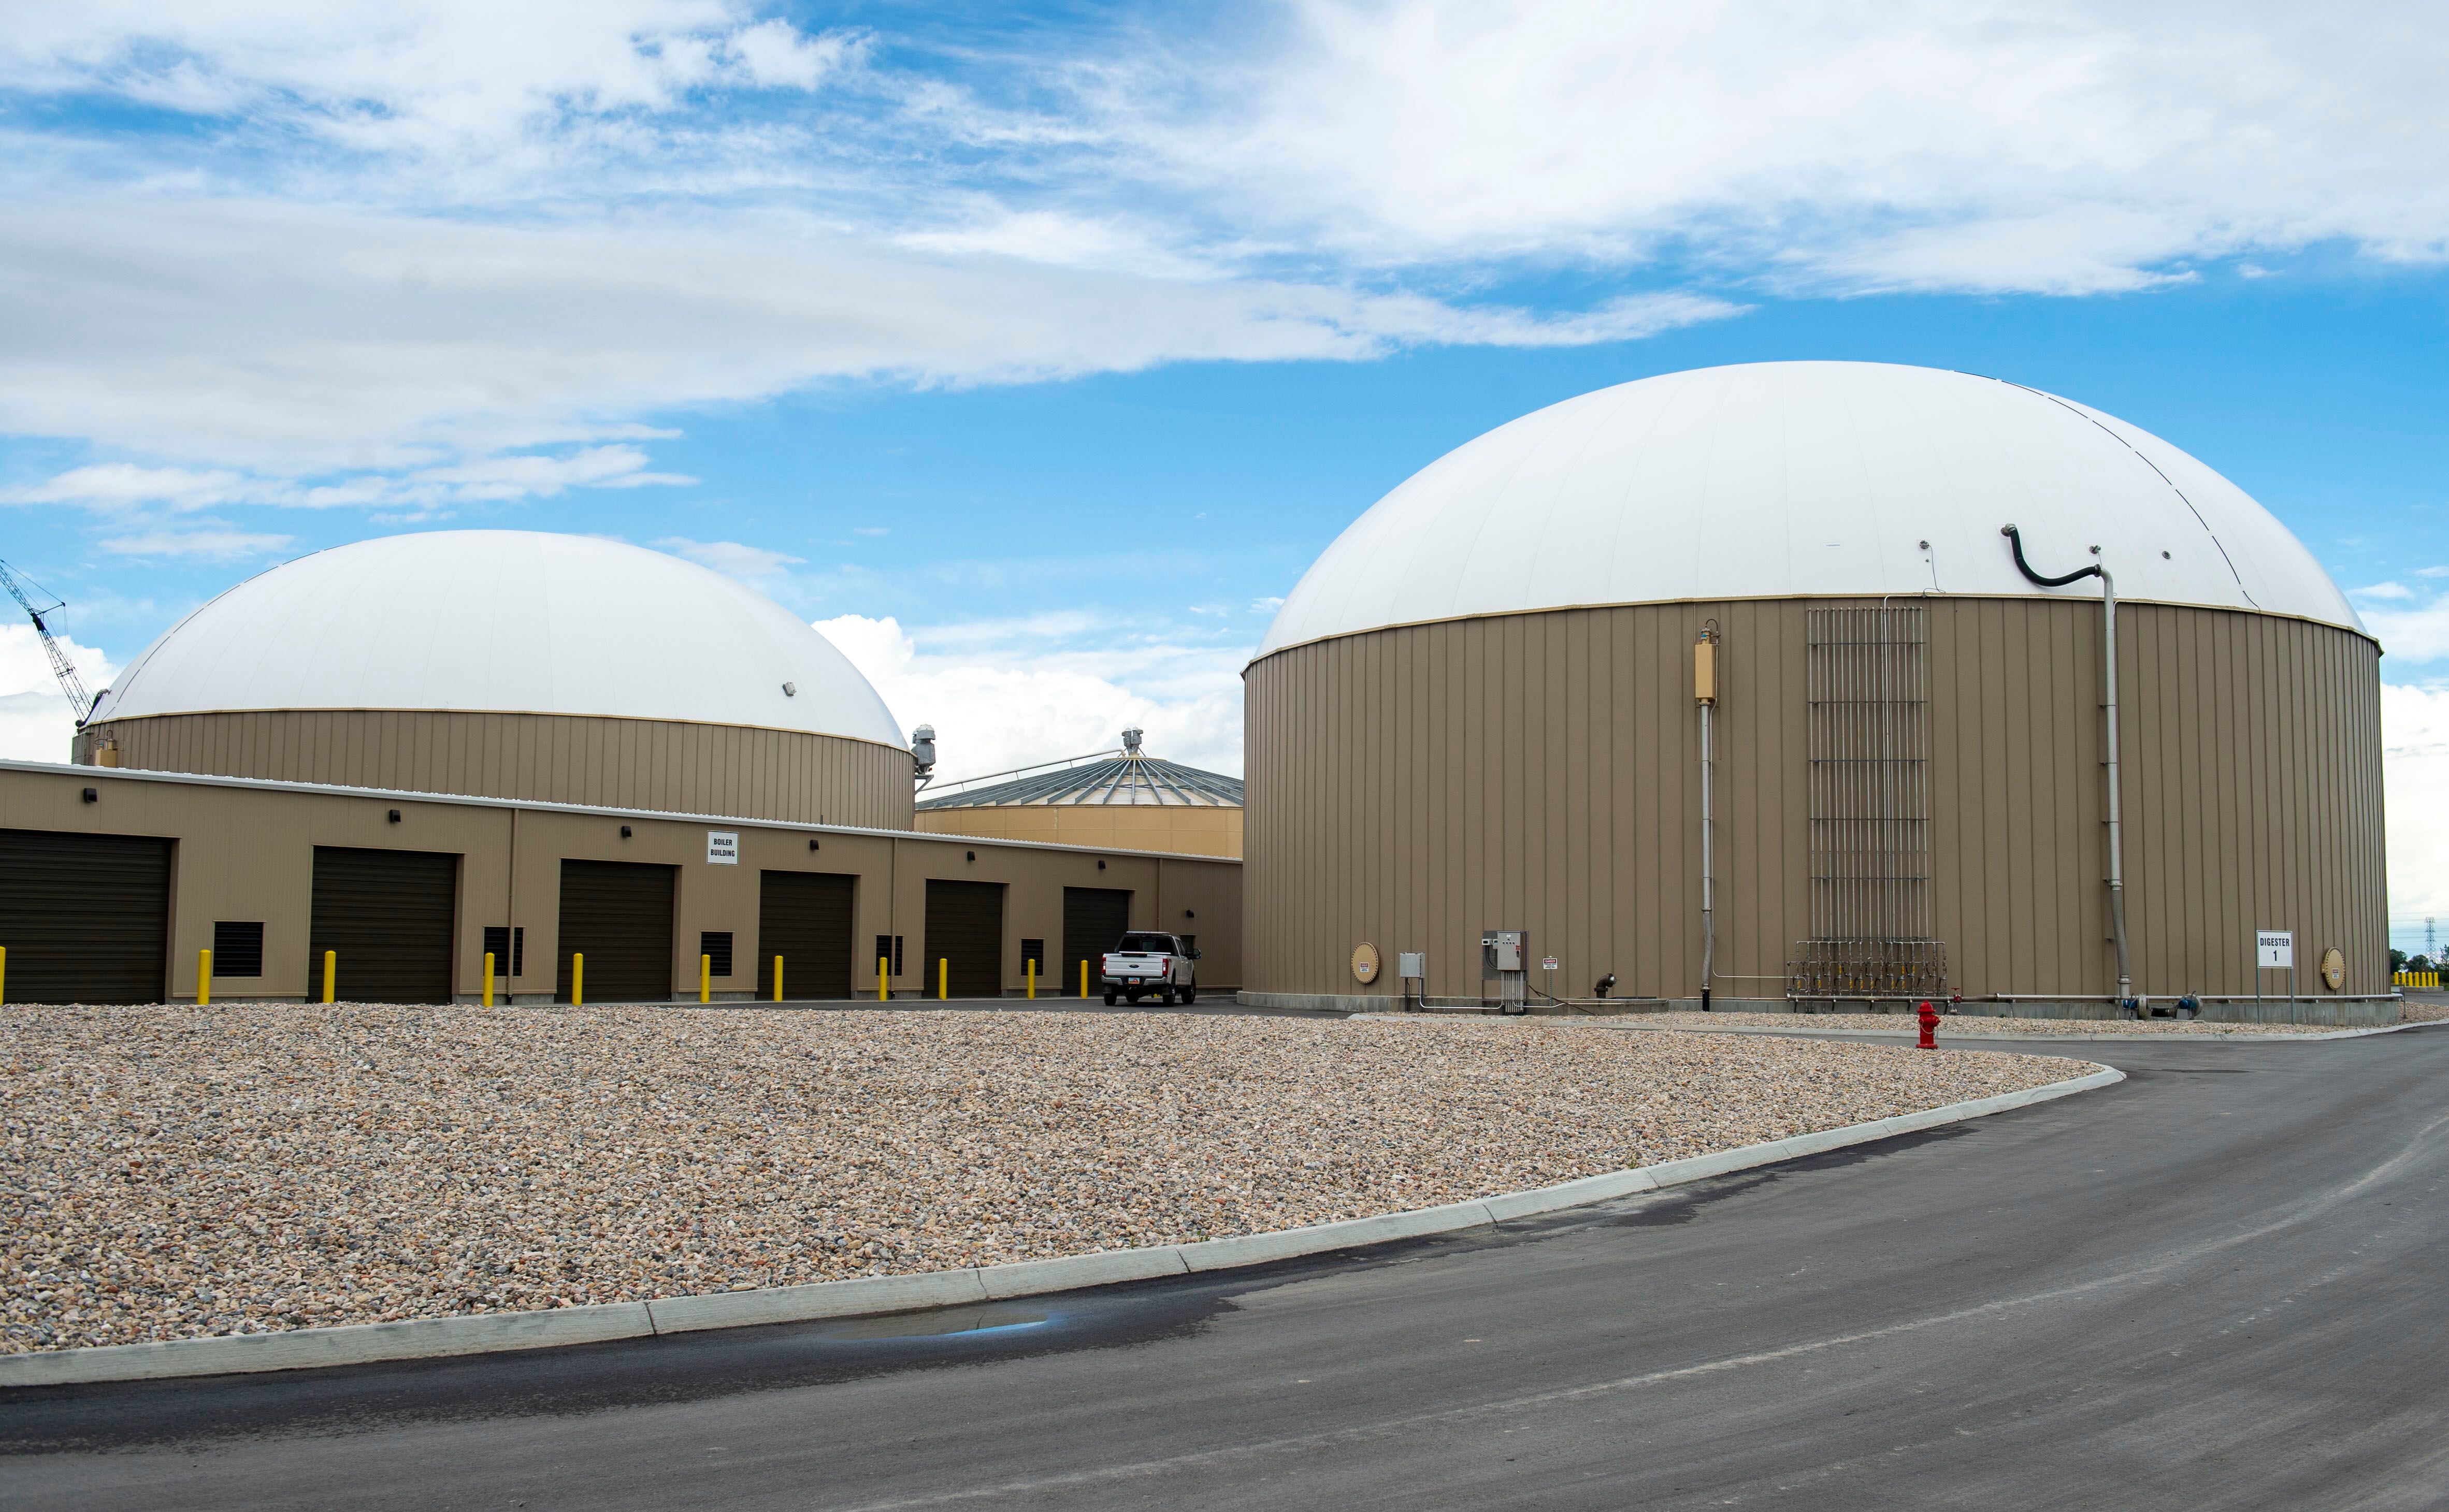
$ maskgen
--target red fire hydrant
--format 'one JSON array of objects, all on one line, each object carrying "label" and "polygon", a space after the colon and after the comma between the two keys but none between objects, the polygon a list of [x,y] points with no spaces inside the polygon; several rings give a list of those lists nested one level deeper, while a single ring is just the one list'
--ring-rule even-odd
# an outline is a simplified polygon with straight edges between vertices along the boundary
[{"label": "red fire hydrant", "polygon": [[1940,1021],[1940,1016],[1930,1002],[1924,1001],[1919,1005],[1918,1015],[1919,1028],[1919,1048],[1936,1049],[1935,1031]]}]

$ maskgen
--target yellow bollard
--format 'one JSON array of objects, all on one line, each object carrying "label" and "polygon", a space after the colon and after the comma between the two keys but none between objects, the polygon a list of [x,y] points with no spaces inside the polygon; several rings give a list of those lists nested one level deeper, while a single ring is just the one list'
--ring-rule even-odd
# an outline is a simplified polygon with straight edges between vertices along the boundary
[{"label": "yellow bollard", "polygon": [[322,1003],[329,1004],[336,1002],[337,952],[333,950],[326,950],[323,959],[323,981]]},{"label": "yellow bollard", "polygon": [[877,997],[879,1002],[888,1001],[888,969],[889,957],[879,956],[877,962]]},{"label": "yellow bollard", "polygon": [[482,1005],[487,1007],[494,1006],[495,977],[496,964],[494,952],[487,951],[484,956]]},{"label": "yellow bollard", "polygon": [[1036,976],[1036,962],[1033,958],[1026,962],[1027,998],[1033,1001]]},{"label": "yellow bollard", "polygon": [[1089,989],[1089,962],[1085,959],[1081,962],[1080,970],[1080,997],[1084,1000],[1090,996]]},{"label": "yellow bollard", "polygon": [[783,956],[778,954],[773,959],[773,1001],[779,1004],[783,1000]]},{"label": "yellow bollard", "polygon": [[203,948],[199,950],[199,1005],[207,1005],[210,1002],[211,963],[211,949]]},{"label": "yellow bollard", "polygon": [[572,1005],[583,1005],[583,953],[573,952],[572,959]]},{"label": "yellow bollard", "polygon": [[710,954],[702,954],[701,963],[700,1001],[703,1005],[710,1003]]},{"label": "yellow bollard", "polygon": [[948,981],[949,962],[948,958],[939,958],[939,973],[938,995],[939,1001],[945,1001],[948,997]]},{"label": "yellow bollard", "polygon": [[0,1001],[5,1001],[5,975],[6,950],[5,947],[0,947]]}]

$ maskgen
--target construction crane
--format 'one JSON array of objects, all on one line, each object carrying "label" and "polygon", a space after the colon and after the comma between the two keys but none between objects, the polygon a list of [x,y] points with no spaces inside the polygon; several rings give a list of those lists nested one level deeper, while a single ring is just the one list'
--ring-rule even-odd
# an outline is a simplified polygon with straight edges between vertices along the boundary
[{"label": "construction crane", "polygon": [[79,727],[83,726],[91,712],[92,702],[60,643],[45,621],[45,615],[65,607],[65,602],[54,600],[39,607],[26,588],[32,586],[38,596],[48,599],[51,596],[29,580],[22,581],[4,562],[0,562],[0,583],[29,616],[44,646],[56,678],[69,700]]}]

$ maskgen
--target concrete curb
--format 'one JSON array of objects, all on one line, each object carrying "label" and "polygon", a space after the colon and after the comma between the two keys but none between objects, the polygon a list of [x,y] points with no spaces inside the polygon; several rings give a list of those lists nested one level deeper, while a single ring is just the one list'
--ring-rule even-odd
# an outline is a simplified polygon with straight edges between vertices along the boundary
[{"label": "concrete curb", "polygon": [[[2399,1024],[2289,1034],[2246,1033],[2141,1033],[2040,1034],[1949,1032],[1941,1041],[1939,1048],[1948,1048],[1947,1040],[1976,1040],[1991,1043],[2005,1042],[2030,1045],[2104,1043],[2137,1044],[2255,1043],[2260,1044],[2320,1043],[2394,1033],[2419,1024]],[[1731,1026],[1686,1028],[1685,1032],[1809,1038],[1841,1038],[1910,1043],[1919,1036],[1916,1030],[1790,1029],[1780,1026]],[[1675,1027],[1606,1024],[1603,1027],[1646,1030],[1649,1032],[1679,1032]]]},{"label": "concrete curb", "polygon": [[532,1311],[453,1316],[0,1356],[0,1388],[139,1380],[322,1368],[373,1362],[534,1349],[648,1336],[656,1331],[646,1302],[633,1302]]},{"label": "concrete curb", "polygon": [[[1947,1032],[1939,1046],[1948,1049],[1947,1040],[2039,1044],[2119,1043],[2123,1044],[2274,1043],[2320,1043],[2394,1033],[2425,1026],[2424,1021],[2393,1024],[2285,1034],[2238,1032],[2214,1034],[2128,1032],[2042,1034]],[[1676,1025],[1645,1024],[1627,1018],[1572,1018],[1557,1016],[1537,1021],[1545,1025],[1564,1024],[1627,1032],[1717,1034],[1817,1039],[1856,1039],[1909,1043],[1918,1037],[1917,1029],[1801,1028],[1762,1025]],[[1419,1015],[1396,1013],[1352,1014],[1350,1022],[1423,1022]]]},{"label": "concrete curb", "polygon": [[263,1372],[536,1349],[708,1330],[904,1311],[1053,1292],[1112,1283],[1229,1269],[1410,1238],[1466,1232],[1995,1114],[2116,1083],[2125,1074],[2103,1065],[2086,1076],[2010,1094],[1465,1202],[1216,1240],[950,1271],[535,1311],[468,1315],[0,1356],[0,1388]]}]

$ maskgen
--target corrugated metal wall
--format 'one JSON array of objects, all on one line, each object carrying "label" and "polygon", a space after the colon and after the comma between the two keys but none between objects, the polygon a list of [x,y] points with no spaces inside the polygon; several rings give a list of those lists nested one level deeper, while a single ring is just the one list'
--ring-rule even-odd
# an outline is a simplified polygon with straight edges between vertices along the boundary
[{"label": "corrugated metal wall", "polygon": [[270,711],[164,716],[110,721],[81,737],[80,755],[105,735],[116,739],[124,767],[778,820],[910,829],[914,810],[908,753],[866,741],[762,728],[571,716],[397,711]]},{"label": "corrugated metal wall", "polygon": [[[1252,991],[1392,995],[1398,983],[1357,984],[1347,967],[1355,944],[1430,952],[1431,996],[1476,994],[1481,929],[1528,928],[1533,954],[1560,956],[1557,989],[1581,994],[1610,971],[1622,995],[1699,995],[1697,741],[1689,648],[1705,620],[1723,631],[1717,772],[1720,996],[1780,997],[1787,952],[1808,931],[1806,610],[1868,601],[1795,600],[1622,606],[1434,623],[1353,636],[1278,652],[1247,671],[1246,985]],[[2307,992],[2323,947],[2343,950],[2349,994],[2387,991],[2377,646],[2350,631],[2275,616],[2131,603],[2119,616],[2129,908],[2137,988],[2154,995],[2251,993],[2250,931],[2293,927]],[[2104,996],[2114,986],[2107,906],[2098,599],[1932,599],[1929,621],[1935,927],[1961,992]]]}]

